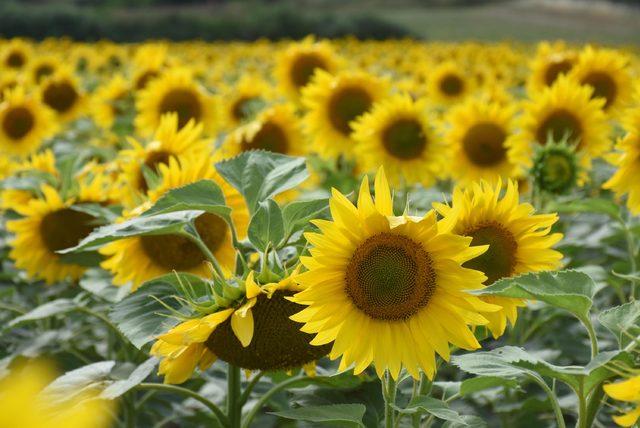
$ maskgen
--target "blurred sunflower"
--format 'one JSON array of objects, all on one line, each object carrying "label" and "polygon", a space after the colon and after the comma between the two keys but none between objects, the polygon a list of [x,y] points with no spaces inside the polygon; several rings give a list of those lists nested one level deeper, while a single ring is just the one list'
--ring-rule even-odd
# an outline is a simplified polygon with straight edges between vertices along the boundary
[{"label": "blurred sunflower", "polygon": [[302,103],[307,110],[304,120],[304,124],[311,141],[313,149],[328,158],[336,158],[340,155],[352,156],[354,143],[352,137],[354,121],[369,111],[374,103],[382,99],[388,92],[388,83],[366,72],[343,72],[334,76],[321,70],[316,73],[311,83],[302,90]]},{"label": "blurred sunflower", "polygon": [[604,49],[597,49],[587,46],[579,55],[577,63],[571,72],[570,76],[582,85],[587,85],[593,89],[591,98],[600,98],[604,100],[603,110],[616,113],[630,102],[633,88],[631,71],[628,65],[628,58],[616,50]]},{"label": "blurred sunflower", "polygon": [[336,72],[339,67],[340,61],[331,44],[327,41],[323,41],[317,42],[312,38],[308,38],[300,42],[291,44],[277,57],[274,73],[282,93],[290,99],[298,102],[301,91],[311,80],[317,70],[322,70],[332,73]]},{"label": "blurred sunflower", "polygon": [[553,43],[545,42],[541,42],[538,46],[535,56],[530,66],[531,70],[527,82],[527,89],[530,94],[535,93],[553,85],[559,76],[568,74],[577,62],[577,53],[572,49],[568,48],[564,42],[557,42]]},{"label": "blurred sunflower", "polygon": [[104,129],[110,130],[116,122],[117,119],[121,117],[126,113],[125,106],[126,100],[130,93],[130,84],[122,75],[117,74],[96,90],[92,96],[91,106],[92,108],[92,117],[97,124]]},{"label": "blurred sunflower", "polygon": [[[186,238],[178,235],[150,235],[127,238],[109,243],[99,251],[109,258],[102,263],[102,267],[114,273],[113,284],[123,285],[131,281],[134,289],[146,281],[173,271],[188,272],[207,277],[210,271],[205,257],[195,244]],[[204,179],[212,180],[221,187],[227,204],[232,210],[231,217],[239,239],[244,239],[250,217],[243,197],[219,176],[210,157],[201,155],[196,157],[181,157],[179,161],[173,157],[158,166],[161,182],[149,192],[149,202],[128,213],[126,217],[131,218],[142,213],[154,202],[169,190]],[[214,214],[204,213],[195,220],[195,226],[200,236],[226,272],[232,272],[235,265],[235,251],[232,240],[232,231],[224,219]]]},{"label": "blurred sunflower", "polygon": [[314,220],[321,233],[308,233],[304,236],[313,246],[310,257],[303,257],[301,261],[308,271],[297,276],[297,280],[305,289],[294,296],[292,300],[307,307],[290,318],[304,324],[302,331],[315,334],[312,344],[323,345],[334,341],[330,355],[332,359],[342,356],[339,371],[355,364],[356,375],[373,363],[380,378],[388,368],[392,378],[397,379],[402,366],[416,379],[420,369],[432,380],[436,371],[435,352],[448,361],[450,343],[464,349],[472,350],[481,347],[467,325],[484,325],[487,321],[478,311],[500,309],[482,301],[465,290],[481,289],[485,276],[480,272],[465,268],[461,265],[482,254],[487,247],[469,247],[471,239],[447,233],[438,233],[435,212],[431,211],[423,217],[393,216],[390,188],[381,167],[375,179],[375,203],[371,198],[367,176],[362,180],[357,207],[335,189],[329,202],[333,221]]},{"label": "blurred sunflower", "polygon": [[202,124],[204,131],[208,133],[213,132],[216,125],[216,115],[214,99],[193,77],[191,72],[187,69],[181,68],[176,68],[166,71],[159,77],[148,83],[143,91],[139,91],[136,106],[138,113],[134,123],[141,134],[152,134],[158,126],[162,115],[173,112],[177,114],[179,127],[183,127],[191,120]]},{"label": "blurred sunflower", "polygon": [[469,95],[474,89],[474,84],[473,79],[468,76],[467,71],[458,63],[450,61],[441,64],[431,71],[428,82],[428,94],[435,103],[447,105],[459,102]]},{"label": "blurred sunflower", "polygon": [[453,160],[450,166],[451,176],[462,184],[468,184],[481,178],[494,183],[499,177],[506,178],[518,175],[519,165],[527,163],[528,145],[515,137],[516,128],[514,121],[516,110],[514,105],[505,106],[495,103],[487,103],[480,100],[471,99],[452,109],[445,120],[450,125],[444,138],[453,148]]},{"label": "blurred sunflower", "polygon": [[4,153],[20,156],[25,156],[37,150],[45,139],[53,135],[57,129],[57,124],[53,113],[44,105],[40,101],[38,97],[26,93],[22,87],[18,87],[5,93],[5,99],[0,105],[0,147]]},{"label": "blurred sunflower", "polygon": [[3,48],[0,52],[0,61],[4,69],[22,70],[26,68],[28,64],[32,59],[33,51],[31,45],[22,39],[15,38],[11,40],[3,46]]},{"label": "blurred sunflower", "polygon": [[591,99],[591,89],[577,84],[565,76],[560,76],[555,84],[534,95],[532,99],[525,102],[520,124],[522,131],[521,137],[531,144],[545,145],[550,138],[556,142],[566,139],[577,148],[577,152],[581,155],[581,165],[586,171],[590,168],[591,160],[602,155],[609,150],[610,142],[610,128],[602,108],[604,99]]},{"label": "blurred sunflower", "polygon": [[[31,174],[47,174],[54,178],[58,178],[59,173],[56,167],[56,160],[52,151],[48,149],[42,152],[32,154],[29,158],[19,162],[11,162],[11,171],[12,175],[19,177]],[[1,199],[0,203],[0,207],[4,210],[10,209],[15,211],[21,207],[27,206],[30,200],[38,196],[31,191],[24,189],[4,188],[0,194]]]},{"label": "blurred sunflower", "polygon": [[415,101],[407,95],[395,95],[377,103],[353,125],[354,130],[353,138],[356,143],[355,152],[358,164],[364,172],[372,171],[383,165],[388,173],[391,181],[395,184],[403,182],[408,184],[421,183],[426,186],[433,183],[443,169],[449,151],[448,147],[442,139],[436,137],[433,125],[430,121],[426,100],[422,99]]},{"label": "blurred sunflower", "polygon": [[50,76],[55,73],[55,71],[61,67],[62,63],[57,56],[49,55],[44,56],[39,56],[34,59],[30,65],[30,78],[33,84],[37,85],[41,83],[46,77]]},{"label": "blurred sunflower", "polygon": [[272,97],[272,88],[264,79],[257,75],[252,74],[250,75],[244,75],[234,84],[230,85],[223,90],[220,96],[221,114],[221,126],[226,129],[232,129],[239,126],[253,118],[265,105],[267,101]]},{"label": "blurred sunflower", "polygon": [[291,296],[302,289],[292,279],[296,272],[279,281],[261,285],[254,280],[254,274],[252,270],[242,284],[239,295],[226,307],[218,308],[215,312],[187,320],[160,336],[151,349],[151,354],[161,358],[159,374],[164,376],[165,383],[182,383],[191,377],[196,367],[202,371],[207,368],[218,358],[235,366],[250,370],[262,370],[266,371],[281,370],[287,371],[303,366],[305,370],[313,372],[316,360],[329,352],[329,346],[314,346],[310,344],[313,335],[299,331],[299,325],[288,318],[304,307],[289,300]]},{"label": "blurred sunflower", "polygon": [[[451,233],[472,238],[471,245],[489,245],[487,252],[464,263],[464,267],[481,271],[486,275],[485,285],[489,285],[500,279],[518,275],[523,273],[557,269],[560,265],[562,254],[550,248],[563,238],[561,233],[551,233],[551,226],[559,220],[557,214],[534,214],[534,209],[529,203],[520,203],[516,184],[508,179],[504,195],[501,199],[502,182],[500,178],[495,186],[483,181],[464,190],[459,187],[454,189],[451,206],[438,203],[434,204],[434,208],[443,218],[438,223],[439,230],[444,233]],[[517,318],[517,307],[526,305],[523,300],[499,297],[481,297],[486,302],[502,307],[501,311],[482,314],[489,320],[488,327],[496,339],[505,332],[507,320],[514,326]]]},{"label": "blurred sunflower", "polygon": [[83,92],[76,76],[69,70],[65,68],[59,68],[52,75],[45,77],[40,86],[40,91],[42,102],[55,112],[58,120],[62,122],[74,120],[80,116],[85,114],[86,101],[86,96]]}]

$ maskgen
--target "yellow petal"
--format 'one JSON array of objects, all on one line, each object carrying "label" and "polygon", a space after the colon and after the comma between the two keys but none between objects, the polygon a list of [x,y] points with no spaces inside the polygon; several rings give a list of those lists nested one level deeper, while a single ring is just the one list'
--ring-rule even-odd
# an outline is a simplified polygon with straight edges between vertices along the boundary
[{"label": "yellow petal", "polygon": [[235,335],[241,343],[243,347],[247,347],[251,342],[254,331],[254,321],[252,311],[249,309],[240,313],[240,310],[234,312],[231,318],[231,326]]}]

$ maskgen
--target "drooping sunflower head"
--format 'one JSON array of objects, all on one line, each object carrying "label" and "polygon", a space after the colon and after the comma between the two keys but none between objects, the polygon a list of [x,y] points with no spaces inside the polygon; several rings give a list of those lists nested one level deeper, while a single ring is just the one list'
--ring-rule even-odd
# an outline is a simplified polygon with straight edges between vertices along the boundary
[{"label": "drooping sunflower head", "polygon": [[13,39],[5,45],[1,52],[2,68],[17,70],[22,70],[27,67],[32,58],[32,52],[33,50],[30,44],[21,39]]},{"label": "drooping sunflower head", "polygon": [[579,55],[576,66],[572,70],[570,76],[582,85],[592,88],[591,97],[604,100],[603,110],[611,114],[616,114],[630,102],[632,94],[633,82],[627,56],[616,50],[602,49],[597,49],[587,46]]},{"label": "drooping sunflower head", "polygon": [[[434,203],[434,207],[443,218],[438,222],[439,229],[444,232],[449,232],[472,238],[471,245],[489,245],[488,250],[483,254],[465,263],[465,267],[482,271],[486,276],[485,284],[489,285],[500,279],[524,273],[558,269],[562,254],[550,248],[563,237],[558,233],[551,233],[551,227],[558,219],[557,214],[534,214],[534,209],[529,203],[520,203],[516,184],[509,180],[502,196],[502,181],[498,180],[495,185],[484,182],[476,183],[465,189],[458,187],[454,190],[451,206]],[[504,333],[507,319],[513,324],[517,316],[517,306],[522,306],[522,300],[492,297],[489,302],[504,307],[501,311],[484,315],[491,321],[488,326],[496,338]]]},{"label": "drooping sunflower head", "polygon": [[76,119],[85,112],[84,107],[86,104],[86,97],[76,76],[69,70],[65,68],[60,68],[51,75],[43,79],[40,88],[40,94],[42,102],[54,111],[60,121],[70,121]]},{"label": "drooping sunflower head", "polygon": [[301,155],[307,152],[301,132],[298,118],[292,105],[288,103],[275,105],[259,113],[256,119],[230,133],[223,144],[222,151],[225,156],[231,157],[245,151],[254,150],[264,150],[276,153],[291,155]]},{"label": "drooping sunflower head", "polygon": [[601,108],[605,100],[597,98],[591,99],[591,88],[579,85],[565,76],[561,76],[554,85],[534,95],[532,99],[525,103],[524,110],[521,120],[522,137],[532,145],[545,145],[549,141],[557,142],[565,140],[576,147],[577,152],[581,154],[581,166],[588,170],[593,159],[602,155],[610,148],[610,128],[606,117]]},{"label": "drooping sunflower head", "polygon": [[480,272],[465,268],[461,265],[482,253],[487,247],[468,247],[471,239],[447,233],[438,233],[435,212],[431,211],[423,217],[393,216],[391,191],[381,168],[375,178],[375,201],[370,195],[368,178],[363,179],[356,207],[335,189],[329,202],[333,221],[319,220],[313,221],[321,232],[305,234],[312,247],[309,257],[302,258],[302,262],[308,270],[297,277],[304,290],[295,295],[293,300],[307,307],[291,318],[304,324],[302,331],[317,334],[311,344],[324,345],[334,340],[330,358],[342,357],[341,370],[354,364],[356,375],[373,363],[380,377],[387,369],[395,379],[403,366],[415,378],[422,369],[431,379],[435,371],[435,351],[445,359],[449,358],[449,342],[468,350],[480,347],[467,325],[486,324],[486,319],[477,312],[481,308],[489,311],[499,309],[484,302],[464,290],[479,289],[485,278]]},{"label": "drooping sunflower head", "polygon": [[[132,280],[134,288],[148,280],[175,271],[189,272],[203,276],[209,275],[209,270],[205,257],[195,244],[183,237],[176,235],[153,235],[128,238],[110,243],[99,251],[110,259],[103,262],[102,266],[114,274],[114,284],[123,285]],[[214,167],[210,156],[196,156],[170,157],[167,164],[159,164],[158,169],[161,182],[148,192],[148,203],[126,214],[129,219],[137,215],[169,190],[204,179],[212,180],[221,187],[227,204],[232,210],[231,217],[239,239],[245,238],[249,217],[248,211],[242,196],[219,176]],[[214,214],[204,213],[195,220],[195,226],[201,238],[227,272],[231,272],[235,264],[235,253],[232,231],[225,219]]]},{"label": "drooping sunflower head", "polygon": [[442,169],[448,154],[448,147],[435,133],[433,119],[425,99],[415,101],[407,95],[397,95],[382,100],[374,105],[369,113],[364,114],[354,125],[353,139],[356,143],[355,152],[362,171],[373,171],[383,164],[393,184],[403,182],[410,183],[418,182],[427,185],[432,184]]},{"label": "drooping sunflower head", "polygon": [[446,62],[441,64],[431,71],[428,84],[428,91],[430,96],[436,103],[447,105],[459,102],[471,93],[474,89],[473,85],[474,83],[472,78],[468,76],[464,68],[459,63],[453,62]]},{"label": "drooping sunflower head", "polygon": [[334,76],[324,71],[318,71],[310,84],[306,86],[302,92],[302,103],[307,110],[304,120],[305,128],[312,141],[313,149],[323,155],[332,158],[342,155],[352,155],[354,142],[352,138],[354,121],[370,110],[374,103],[382,99],[388,92],[388,83],[365,72],[344,72]]},{"label": "drooping sunflower head", "polygon": [[166,71],[159,77],[148,83],[144,90],[139,92],[136,104],[138,112],[135,121],[136,127],[140,133],[147,135],[153,133],[159,124],[162,115],[169,113],[177,114],[179,127],[183,127],[192,120],[197,123],[201,123],[207,133],[213,132],[216,125],[216,115],[214,98],[194,78],[192,74],[188,69],[180,68],[176,68]]},{"label": "drooping sunflower head", "polygon": [[300,42],[293,43],[283,51],[283,53],[278,57],[274,73],[280,87],[284,94],[292,100],[298,102],[301,90],[310,83],[314,75],[317,70],[323,70],[333,74],[339,67],[340,60],[328,41],[323,41],[317,42],[310,37]]},{"label": "drooping sunflower head", "polygon": [[34,94],[27,94],[21,86],[13,90],[5,92],[6,99],[0,105],[0,147],[5,153],[20,156],[25,156],[37,150],[44,140],[55,133],[57,125],[54,115]]},{"label": "drooping sunflower head", "polygon": [[505,106],[495,103],[487,103],[482,100],[471,99],[451,110],[446,121],[450,126],[444,138],[453,148],[453,162],[451,166],[452,177],[462,184],[468,184],[474,181],[483,179],[494,183],[499,177],[506,178],[513,177],[518,173],[519,165],[526,162],[527,145],[515,137],[515,109],[511,106]]},{"label": "drooping sunflower head", "polygon": [[568,74],[577,62],[577,53],[562,42],[551,43],[547,42],[543,42],[538,45],[536,54],[530,65],[531,71],[527,83],[527,90],[531,95],[553,85],[560,76]]}]

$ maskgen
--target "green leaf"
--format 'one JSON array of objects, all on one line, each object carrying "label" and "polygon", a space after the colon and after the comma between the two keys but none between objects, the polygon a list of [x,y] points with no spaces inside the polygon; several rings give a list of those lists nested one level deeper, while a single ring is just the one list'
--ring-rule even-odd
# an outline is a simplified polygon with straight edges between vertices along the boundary
[{"label": "green leaf", "polygon": [[26,322],[38,320],[69,312],[76,309],[78,305],[76,302],[70,299],[61,298],[44,304],[39,306],[25,314],[14,319],[9,323],[8,327],[13,327]]},{"label": "green leaf", "polygon": [[560,202],[551,202],[547,210],[562,213],[595,213],[607,215],[617,220],[620,219],[620,210],[618,205],[612,200],[599,198],[586,198]]},{"label": "green leaf", "polygon": [[292,157],[260,150],[251,150],[243,153],[231,159],[225,160],[215,165],[218,172],[234,187],[244,196],[249,210],[252,214],[256,211],[260,202],[292,188],[301,183],[309,177],[306,168],[305,159],[300,157]]},{"label": "green leaf", "polygon": [[601,324],[614,334],[619,344],[620,348],[626,347],[636,337],[640,334],[640,301],[636,300],[616,307],[611,308],[600,313],[598,319]]},{"label": "green leaf", "polygon": [[489,425],[481,418],[477,416],[471,415],[461,415],[461,417],[464,422],[464,424],[452,421],[446,421],[442,426],[442,428],[458,428],[462,427],[475,428],[485,428]]},{"label": "green leaf", "polygon": [[182,296],[183,292],[180,288],[180,281],[184,284],[189,283],[193,289],[197,298],[206,296],[209,285],[205,279],[195,275],[184,273],[171,273],[149,281],[143,284],[139,289],[116,304],[110,314],[110,318],[135,347],[140,348],[180,322],[163,304],[189,317],[191,310],[172,296]]},{"label": "green leaf", "polygon": [[466,423],[459,413],[449,408],[445,402],[428,396],[417,396],[409,402],[409,403],[405,409],[397,408],[401,413],[410,414],[420,413],[418,414],[428,413],[439,419],[454,422],[466,426]]},{"label": "green leaf", "polygon": [[506,386],[513,389],[518,388],[518,384],[516,380],[495,376],[479,376],[464,380],[461,384],[460,389],[460,395],[464,396],[488,389],[502,386]]},{"label": "green leaf", "polygon": [[225,200],[223,192],[217,184],[211,180],[201,180],[181,187],[169,190],[148,210],[141,215],[145,217],[179,211],[198,210],[216,214],[228,220],[231,209],[225,205]]},{"label": "green leaf", "polygon": [[70,207],[72,210],[85,213],[103,222],[100,224],[111,223],[116,221],[120,214],[120,209],[117,207],[109,207],[105,206],[95,203],[84,203],[82,204],[75,204]]},{"label": "green leaf", "polygon": [[334,404],[336,405],[316,406],[307,406],[285,411],[269,413],[282,418],[319,423],[337,423],[353,425],[363,427],[362,419],[366,411],[366,407],[361,404]]},{"label": "green leaf", "polygon": [[112,275],[103,269],[89,269],[79,281],[79,286],[90,293],[111,303],[115,303],[120,301],[130,293],[131,285],[129,284],[122,286],[114,286],[112,283]]},{"label": "green leaf", "polygon": [[272,248],[277,246],[284,237],[284,229],[282,213],[277,203],[273,199],[269,199],[259,203],[259,208],[252,217],[248,229],[248,239],[257,249],[264,252],[270,243]]},{"label": "green leaf", "polygon": [[100,398],[104,399],[113,400],[121,396],[145,380],[154,370],[158,362],[156,358],[152,357],[137,367],[132,371],[123,379],[114,381],[104,389],[100,395]]},{"label": "green leaf", "polygon": [[551,272],[531,273],[515,277],[502,279],[483,289],[473,292],[475,294],[539,300],[551,305],[568,311],[573,314],[579,319],[583,320],[588,319],[589,313],[593,303],[593,298],[596,287],[594,282],[587,274],[572,270],[563,270],[565,271]]},{"label": "green leaf", "polygon": [[64,264],[70,264],[82,266],[87,267],[98,267],[104,258],[101,254],[96,251],[82,251],[66,254],[61,254],[59,257],[59,261]]},{"label": "green leaf", "polygon": [[68,372],[59,377],[46,387],[42,393],[50,400],[57,403],[66,401],[77,396],[81,396],[85,393],[90,392],[99,392],[107,381],[112,370],[116,366],[116,361],[104,361],[87,365]]},{"label": "green leaf", "polygon": [[129,237],[145,235],[159,235],[175,233],[182,229],[185,225],[196,219],[203,212],[191,210],[165,213],[152,216],[143,216],[134,218],[121,223],[114,224],[101,227],[95,230],[80,242],[77,246],[58,252],[64,254],[81,251],[93,250],[103,245],[113,241]]},{"label": "green leaf", "polygon": [[328,200],[327,198],[318,199],[305,201],[297,201],[287,204],[282,210],[282,215],[284,223],[285,236],[289,236],[308,225],[310,220],[321,218],[325,218],[329,208]]}]

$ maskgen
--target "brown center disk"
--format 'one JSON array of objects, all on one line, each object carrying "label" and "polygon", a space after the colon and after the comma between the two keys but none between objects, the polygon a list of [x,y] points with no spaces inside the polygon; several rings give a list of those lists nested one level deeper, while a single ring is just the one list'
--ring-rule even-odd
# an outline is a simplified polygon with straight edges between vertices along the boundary
[{"label": "brown center disk", "polygon": [[536,133],[536,138],[539,144],[545,145],[550,134],[554,141],[559,141],[566,137],[570,138],[574,142],[579,140],[582,135],[582,127],[580,122],[572,112],[564,109],[559,109],[552,112],[542,123],[539,127]]},{"label": "brown center disk", "polygon": [[610,75],[604,72],[594,72],[589,74],[582,80],[582,84],[588,85],[593,88],[592,98],[603,98],[606,100],[604,108],[606,108],[615,102],[618,92],[616,83]]},{"label": "brown center disk", "polygon": [[248,141],[243,139],[241,143],[241,151],[256,150],[264,150],[276,153],[286,154],[289,146],[285,133],[278,124],[270,122],[265,122],[258,132],[254,135],[252,139]]},{"label": "brown center disk", "polygon": [[402,119],[393,123],[383,132],[382,137],[383,144],[388,153],[399,159],[408,160],[419,158],[422,154],[427,145],[427,139],[421,124],[417,121],[413,119]]},{"label": "brown center disk", "polygon": [[462,235],[472,237],[471,245],[489,245],[488,250],[483,254],[463,264],[463,266],[467,268],[478,270],[484,273],[488,278],[485,284],[488,285],[502,278],[513,276],[516,265],[516,261],[517,243],[513,235],[500,224],[493,222],[489,222],[477,226],[462,233]]},{"label": "brown center disk", "polygon": [[299,54],[292,64],[290,71],[290,76],[292,81],[297,88],[302,88],[308,84],[316,70],[318,69],[326,70],[327,66],[322,58],[312,53],[305,54]]},{"label": "brown center disk", "polygon": [[23,54],[19,52],[11,52],[7,57],[6,59],[6,63],[8,67],[13,68],[20,68],[25,64],[26,60]]},{"label": "brown center disk", "polygon": [[64,208],[45,215],[40,224],[40,233],[45,245],[52,253],[57,251],[76,246],[80,241],[91,233],[96,226],[92,223],[95,219],[90,215],[67,208]]},{"label": "brown center disk", "polygon": [[74,86],[68,82],[60,82],[56,83],[51,83],[45,88],[43,96],[44,102],[51,108],[60,113],[64,113],[70,110],[75,104],[79,97],[79,95]]},{"label": "brown center disk", "polygon": [[174,89],[165,94],[160,104],[160,114],[175,112],[178,116],[178,127],[182,128],[192,119],[197,122],[201,120],[202,114],[202,107],[197,94],[190,90],[184,89]]},{"label": "brown center disk", "polygon": [[[199,265],[205,260],[205,256],[195,244],[185,237],[174,235],[150,235],[140,237],[143,250],[155,264],[169,271],[174,270],[181,271],[193,269]],[[207,247],[213,254],[225,242],[228,231],[228,226],[224,219],[214,214],[204,213],[195,220],[196,230]]]},{"label": "brown center disk", "polygon": [[401,320],[412,316],[428,303],[436,288],[436,275],[432,265],[432,260],[421,244],[415,242],[406,236],[389,233],[380,233],[369,238],[357,247],[346,269],[346,291],[356,307],[374,319]]},{"label": "brown center disk", "polygon": [[252,309],[254,320],[254,331],[253,338],[249,346],[244,349],[232,330],[229,319],[217,327],[206,342],[207,347],[220,359],[241,368],[252,370],[286,370],[293,369],[314,361],[328,354],[332,345],[315,346],[308,344],[314,336],[300,331],[301,324],[288,318],[306,307],[289,301],[284,298],[293,295],[293,291],[276,291],[270,299],[265,295],[259,295],[257,303]]},{"label": "brown center disk", "polygon": [[346,136],[350,135],[352,131],[350,124],[353,120],[357,118],[367,111],[371,106],[373,100],[367,91],[359,87],[346,87],[333,94],[330,99],[328,108],[329,114],[329,118],[333,127]]},{"label": "brown center disk", "polygon": [[249,118],[250,116],[248,108],[252,101],[256,100],[256,97],[241,97],[233,104],[232,109],[232,117],[238,121],[243,121]]},{"label": "brown center disk", "polygon": [[[159,166],[163,164],[167,165],[172,154],[164,151],[156,151],[149,154],[145,160],[144,166],[148,168],[155,173],[159,173]],[[139,173],[138,182],[138,189],[144,193],[145,193],[149,190],[149,186],[144,175],[143,169],[141,168]]]},{"label": "brown center disk", "polygon": [[35,71],[35,79],[38,83],[44,78],[52,74],[54,70],[52,66],[48,64],[43,64],[38,67]]},{"label": "brown center disk", "polygon": [[136,85],[136,89],[141,90],[139,89],[144,89],[149,82],[155,78],[158,77],[159,73],[155,71],[147,71],[141,75],[137,80]]},{"label": "brown center disk", "polygon": [[467,132],[463,140],[463,148],[469,159],[475,164],[484,167],[489,167],[501,163],[506,157],[507,150],[504,146],[506,135],[502,127],[490,122],[479,123],[471,127]]},{"label": "brown center disk", "polygon": [[565,74],[571,70],[573,66],[573,62],[568,59],[564,59],[560,60],[554,61],[548,65],[544,75],[545,82],[547,86],[551,86],[557,79],[560,75]]},{"label": "brown center disk", "polygon": [[33,128],[35,124],[35,118],[32,112],[28,109],[24,107],[15,107],[8,111],[5,116],[2,125],[5,134],[14,140],[19,140],[25,137]]},{"label": "brown center disk", "polygon": [[456,75],[446,75],[440,82],[440,88],[443,93],[449,96],[456,96],[463,92],[464,86],[464,82]]}]

